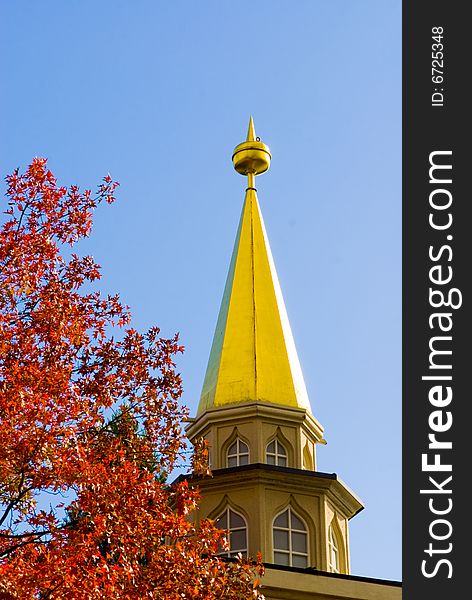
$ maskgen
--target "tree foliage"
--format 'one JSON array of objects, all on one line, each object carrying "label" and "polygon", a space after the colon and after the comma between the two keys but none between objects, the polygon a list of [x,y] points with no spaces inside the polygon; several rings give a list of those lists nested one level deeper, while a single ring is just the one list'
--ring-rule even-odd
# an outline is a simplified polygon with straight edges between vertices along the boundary
[{"label": "tree foliage", "polygon": [[[95,193],[59,186],[44,159],[35,159],[24,174],[17,170],[7,178],[7,210],[0,236],[0,598],[132,599],[157,598],[170,599],[258,598],[256,573],[261,575],[263,566],[242,560],[227,563],[215,555],[225,538],[209,519],[196,526],[190,517],[198,502],[198,491],[183,481],[173,486],[166,483],[166,474],[172,470],[183,451],[182,422],[187,412],[180,407],[181,381],[174,364],[175,355],[183,350],[177,338],[163,339],[155,327],[142,335],[132,328],[129,312],[116,295],[105,297],[93,289],[101,269],[90,256],[80,257],[68,249],[90,233],[93,211],[100,202],[113,202],[117,184],[107,175]],[[202,472],[206,447],[201,445],[202,456],[192,462]]]}]

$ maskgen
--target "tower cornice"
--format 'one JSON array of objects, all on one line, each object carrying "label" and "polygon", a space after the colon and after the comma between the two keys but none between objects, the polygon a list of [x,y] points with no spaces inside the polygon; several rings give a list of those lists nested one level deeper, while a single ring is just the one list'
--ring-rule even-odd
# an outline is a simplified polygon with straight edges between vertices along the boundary
[{"label": "tower cornice", "polygon": [[349,520],[365,508],[361,499],[340,479],[336,473],[327,473],[287,467],[281,467],[260,463],[253,463],[242,466],[214,470],[211,477],[191,476],[181,476],[176,481],[185,479],[191,483],[198,485],[201,490],[208,492],[213,489],[218,490],[219,494],[230,493],[236,488],[241,491],[245,486],[250,487],[256,482],[268,489],[272,486],[276,489],[283,488],[285,492],[297,495],[301,492],[315,496],[322,494]]},{"label": "tower cornice", "polygon": [[194,439],[202,435],[209,426],[215,423],[219,425],[237,423],[242,419],[269,418],[306,427],[311,432],[315,439],[316,443],[326,444],[324,437],[324,428],[309,410],[303,408],[279,405],[260,401],[251,401],[229,406],[215,407],[211,407],[190,422],[186,428],[186,433],[189,439]]}]

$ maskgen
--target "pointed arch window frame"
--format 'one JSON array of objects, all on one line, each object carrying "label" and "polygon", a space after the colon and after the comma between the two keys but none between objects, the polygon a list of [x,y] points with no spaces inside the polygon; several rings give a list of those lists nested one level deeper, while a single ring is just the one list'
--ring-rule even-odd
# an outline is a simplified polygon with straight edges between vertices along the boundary
[{"label": "pointed arch window frame", "polygon": [[[272,523],[272,540],[273,560],[274,564],[281,564],[292,567],[307,568],[310,563],[310,556],[309,547],[310,539],[308,526],[305,520],[290,505],[286,507],[275,516]],[[276,547],[276,532],[287,533],[287,548]],[[300,542],[300,535],[305,535],[305,550],[303,551],[294,549],[297,538]],[[287,526],[277,525],[276,521],[286,513],[288,513],[287,522]],[[288,557],[288,564],[276,560],[276,554]],[[303,525],[303,529],[295,527],[297,519]],[[293,560],[296,559],[305,559],[305,564],[294,564],[294,562],[301,563],[301,560]]]},{"label": "pointed arch window frame", "polygon": [[[226,449],[225,454],[225,462],[227,468],[241,466],[249,464],[250,460],[250,449],[249,444],[238,435],[233,439],[231,440]],[[234,458],[236,464],[229,464]],[[234,446],[236,446],[235,451],[231,452]]]},{"label": "pointed arch window frame", "polygon": [[328,527],[327,538],[327,566],[329,572],[340,573],[345,573],[347,566],[346,567],[347,559],[343,537],[339,523],[338,518],[334,515]]},{"label": "pointed arch window frame", "polygon": [[315,470],[314,463],[314,443],[307,440],[303,446],[302,457],[302,469],[305,470],[311,471]]},{"label": "pointed arch window frame", "polygon": [[[226,530],[228,534],[229,550],[220,552],[218,556],[234,557],[240,553],[244,556],[248,556],[248,522],[244,515],[234,509],[231,505],[227,504],[215,521],[215,524],[218,528]],[[234,534],[242,532],[244,530],[244,544],[239,548],[231,549],[231,540],[234,539]],[[226,517],[226,527],[223,527],[217,522]],[[243,523],[242,525],[238,525],[237,519],[235,523],[234,517],[239,518]]]},{"label": "pointed arch window frame", "polygon": [[[265,459],[267,464],[284,467],[288,466],[288,450],[279,438],[280,437],[276,436],[269,441],[266,446],[265,453]],[[275,449],[273,451],[269,451],[269,447],[273,444]],[[273,460],[275,462],[269,462],[269,455]],[[279,460],[280,461],[285,464],[280,464]],[[284,450],[281,453],[280,449]]]},{"label": "pointed arch window frame", "polygon": [[335,573],[340,573],[340,555],[337,537],[333,529],[332,524],[329,525],[328,532],[328,571]]}]

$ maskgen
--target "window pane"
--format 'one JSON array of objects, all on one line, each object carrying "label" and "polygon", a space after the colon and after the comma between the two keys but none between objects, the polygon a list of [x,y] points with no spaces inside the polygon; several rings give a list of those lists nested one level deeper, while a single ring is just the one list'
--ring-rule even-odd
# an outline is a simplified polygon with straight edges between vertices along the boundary
[{"label": "window pane", "polygon": [[278,552],[274,552],[274,563],[277,564],[289,566],[289,555],[287,554]]},{"label": "window pane", "polygon": [[275,526],[288,528],[288,510],[285,511],[285,512],[281,514],[275,519],[274,524]]},{"label": "window pane", "polygon": [[293,532],[292,535],[292,547],[293,551],[298,552],[306,553],[307,548],[306,547],[306,542],[307,538],[306,534],[302,533],[297,533]]},{"label": "window pane", "polygon": [[286,456],[286,451],[282,444],[278,443],[278,453],[284,456]]},{"label": "window pane", "polygon": [[337,550],[337,540],[334,534],[333,529],[334,528],[330,527],[329,532],[329,541],[336,550]]},{"label": "window pane", "polygon": [[246,444],[240,440],[238,440],[239,444],[239,453],[248,453],[248,448],[247,444]]},{"label": "window pane", "polygon": [[248,455],[241,455],[239,458],[239,465],[247,465],[248,463]]},{"label": "window pane", "polygon": [[237,459],[234,455],[234,457],[228,457],[228,467],[233,467],[237,466]]},{"label": "window pane", "polygon": [[331,551],[331,557],[330,562],[331,560],[331,566],[335,569],[337,569],[338,565],[337,557],[337,553],[335,549],[332,548]]},{"label": "window pane", "polygon": [[289,532],[280,530],[274,529],[274,549],[278,549],[289,550]]},{"label": "window pane", "polygon": [[305,568],[308,566],[307,562],[307,558],[308,557],[304,556],[293,555],[292,560],[292,566],[301,568]]},{"label": "window pane", "polygon": [[237,441],[236,441],[229,447],[228,451],[228,455],[232,455],[237,453]]},{"label": "window pane", "polygon": [[226,510],[216,521],[216,526],[220,529],[226,529],[228,528],[227,519],[227,515]]},{"label": "window pane", "polygon": [[305,531],[305,527],[302,522],[292,511],[291,516],[291,525],[292,529],[301,530],[301,531]]},{"label": "window pane", "polygon": [[286,466],[287,462],[286,457],[280,456],[279,455],[278,461],[278,465],[281,466]]},{"label": "window pane", "polygon": [[245,527],[245,522],[243,518],[239,515],[236,513],[232,511],[230,511],[230,528],[232,529],[234,528]]},{"label": "window pane", "polygon": [[267,464],[274,465],[275,465],[275,456],[273,455],[268,454],[267,457]]},{"label": "window pane", "polygon": [[275,452],[275,440],[268,444],[267,448],[267,452],[270,453],[274,454]]},{"label": "window pane", "polygon": [[232,552],[246,548],[246,530],[238,530],[230,532],[230,548]]}]

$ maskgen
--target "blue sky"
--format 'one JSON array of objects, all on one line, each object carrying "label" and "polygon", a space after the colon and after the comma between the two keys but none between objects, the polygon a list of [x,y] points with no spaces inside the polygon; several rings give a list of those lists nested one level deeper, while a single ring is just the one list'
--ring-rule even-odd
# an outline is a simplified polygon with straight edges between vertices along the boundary
[{"label": "blue sky", "polygon": [[324,426],[328,445],[318,449],[318,470],[337,473],[364,501],[367,508],[350,522],[352,574],[400,580],[401,576],[401,0],[216,1],[21,1],[3,3],[0,36],[2,71],[0,168],[2,176],[19,166],[23,169],[34,155],[46,156],[60,183],[92,187],[108,172],[121,183],[117,204],[97,210],[93,235],[80,249],[93,255],[103,268],[102,290],[118,293],[131,307],[137,329],[158,325],[166,336],[179,331],[187,352],[178,362],[184,381],[184,402],[195,412],[198,401],[244,195],[245,180],[231,169],[232,148],[245,139],[249,114],[254,116],[257,134],[270,146],[273,158],[270,171],[257,179],[259,198],[314,413]]}]

